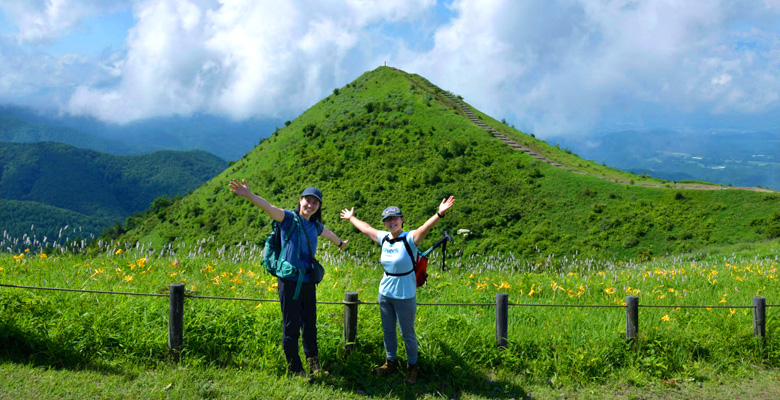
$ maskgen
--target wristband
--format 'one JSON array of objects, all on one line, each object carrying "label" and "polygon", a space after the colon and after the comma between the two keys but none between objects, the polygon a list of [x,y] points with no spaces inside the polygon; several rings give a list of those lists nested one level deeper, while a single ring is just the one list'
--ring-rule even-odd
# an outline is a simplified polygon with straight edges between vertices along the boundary
[{"label": "wristband", "polygon": [[340,244],[339,242],[338,248],[341,248],[342,247],[344,242],[342,242],[344,241],[340,239]]},{"label": "wristband", "polygon": [[437,211],[436,215],[440,218],[444,218],[444,214],[443,216],[440,212]]}]

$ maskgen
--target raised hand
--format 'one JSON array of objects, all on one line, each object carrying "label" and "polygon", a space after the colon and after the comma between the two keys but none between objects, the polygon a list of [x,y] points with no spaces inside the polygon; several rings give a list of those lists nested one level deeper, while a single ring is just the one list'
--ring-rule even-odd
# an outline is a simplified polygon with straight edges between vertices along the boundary
[{"label": "raised hand", "polygon": [[350,218],[354,216],[354,207],[350,208],[352,209],[346,209],[346,208],[341,211],[341,218],[349,220]]},{"label": "raised hand", "polygon": [[243,178],[240,183],[237,179],[233,179],[229,182],[230,192],[234,193],[243,197],[247,197],[251,192],[250,189]]},{"label": "raised hand", "polygon": [[444,215],[448,209],[449,209],[453,206],[454,202],[454,196],[450,196],[450,197],[446,199],[442,199],[442,200],[439,206],[438,211],[441,215]]}]

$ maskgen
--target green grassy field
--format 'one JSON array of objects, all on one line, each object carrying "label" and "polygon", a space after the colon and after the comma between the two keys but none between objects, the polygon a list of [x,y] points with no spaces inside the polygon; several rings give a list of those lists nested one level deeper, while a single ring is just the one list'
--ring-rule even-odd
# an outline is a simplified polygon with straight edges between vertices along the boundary
[{"label": "green grassy field", "polygon": [[[509,306],[509,346],[496,348],[493,306],[418,306],[417,325],[423,378],[415,387],[404,387],[401,375],[385,380],[370,375],[370,369],[384,360],[379,316],[375,304],[360,305],[356,350],[344,356],[342,304],[322,304],[317,308],[321,360],[330,374],[315,385],[285,376],[278,303],[249,300],[235,301],[189,298],[185,302],[184,348],[178,366],[170,364],[167,357],[168,297],[137,296],[36,290],[0,287],[0,374],[0,397],[84,398],[308,398],[369,397],[522,398],[530,393],[585,395],[590,391],[623,391],[628,398],[642,388],[686,390],[717,389],[723,381],[748,383],[761,370],[770,382],[780,358],[776,308],[767,309],[767,343],[753,339],[751,308],[752,296],[765,296],[769,305],[780,303],[778,264],[780,257],[780,241],[712,248],[708,251],[640,262],[610,262],[574,258],[525,261],[509,256],[447,260],[448,271],[439,271],[439,260],[431,260],[429,284],[418,292],[419,303],[494,303],[496,292],[508,293],[510,303],[545,305],[623,305],[627,294],[640,297],[640,337],[633,345],[625,342],[625,308],[590,308]],[[183,282],[189,295],[275,300],[275,283],[259,264],[257,249],[236,247],[209,251],[199,245],[173,245],[163,250],[119,246],[110,242],[72,254],[54,248],[45,253],[36,248],[0,257],[0,283],[108,291],[166,294],[170,283]],[[322,260],[329,272],[318,289],[318,300],[340,302],[346,291],[357,291],[362,302],[375,302],[381,272],[377,252],[330,254],[325,248]],[[665,305],[669,308],[642,308],[641,305]]]}]

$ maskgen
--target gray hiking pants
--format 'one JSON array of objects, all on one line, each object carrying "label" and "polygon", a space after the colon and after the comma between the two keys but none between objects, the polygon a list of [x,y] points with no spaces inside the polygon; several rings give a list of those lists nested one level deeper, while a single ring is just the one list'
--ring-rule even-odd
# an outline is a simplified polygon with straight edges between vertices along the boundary
[{"label": "gray hiking pants", "polygon": [[418,345],[414,328],[414,324],[417,304],[416,298],[406,299],[393,299],[379,294],[378,299],[382,324],[384,345],[386,353],[387,360],[397,360],[397,347],[396,324],[397,322],[406,347],[407,359],[408,364],[416,364],[418,356]]}]

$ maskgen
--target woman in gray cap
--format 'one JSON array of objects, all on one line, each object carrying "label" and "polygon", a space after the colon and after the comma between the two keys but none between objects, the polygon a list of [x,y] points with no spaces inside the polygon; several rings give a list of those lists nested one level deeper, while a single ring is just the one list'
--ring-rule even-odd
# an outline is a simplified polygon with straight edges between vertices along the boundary
[{"label": "woman in gray cap", "polygon": [[[289,245],[285,249],[284,259],[296,267],[307,271],[302,282],[298,299],[294,298],[298,278],[278,278],[278,289],[283,319],[283,348],[290,372],[300,376],[306,376],[299,355],[298,340],[302,333],[304,350],[311,374],[317,377],[320,373],[320,365],[318,357],[316,318],[316,285],[310,281],[311,261],[316,253],[318,236],[323,236],[341,249],[347,244],[321,223],[322,192],[315,187],[308,187],[301,193],[296,210],[285,210],[271,204],[263,198],[253,193],[244,180],[233,179],[229,184],[231,192],[246,198],[269,215],[273,220],[278,221],[282,237],[289,237],[291,229],[295,236],[290,237]],[[297,218],[303,229],[295,229]]]},{"label": "woman in gray cap", "polygon": [[408,368],[405,383],[410,384],[416,383],[420,372],[417,364],[418,348],[414,327],[416,308],[416,280],[413,261],[417,256],[417,247],[432,229],[452,206],[454,202],[454,196],[442,200],[436,213],[417,229],[407,232],[403,230],[404,217],[400,209],[395,206],[388,207],[381,214],[382,222],[387,231],[377,230],[367,223],[355,217],[354,208],[341,210],[341,218],[348,220],[360,231],[382,246],[382,251],[380,260],[385,272],[380,282],[378,299],[382,324],[384,345],[386,353],[386,360],[384,364],[373,371],[378,375],[387,376],[398,371],[396,324],[397,322],[406,347]]}]

